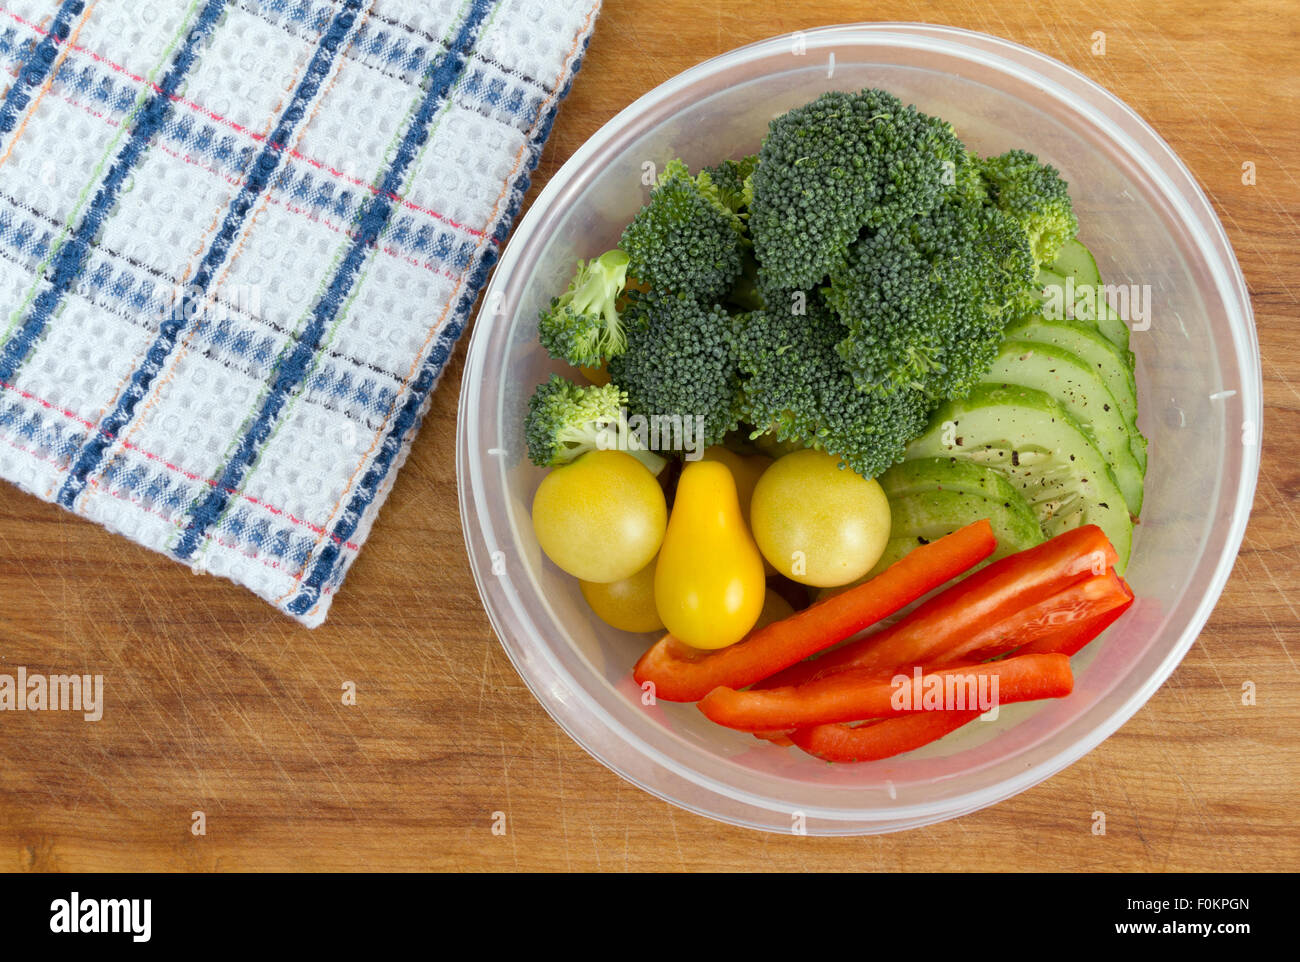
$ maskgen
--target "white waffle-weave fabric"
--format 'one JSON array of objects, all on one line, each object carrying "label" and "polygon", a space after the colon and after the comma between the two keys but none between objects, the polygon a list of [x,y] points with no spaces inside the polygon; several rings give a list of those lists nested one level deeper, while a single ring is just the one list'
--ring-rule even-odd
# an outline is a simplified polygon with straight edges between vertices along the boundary
[{"label": "white waffle-weave fabric", "polygon": [[0,477],[200,570],[232,578],[310,627],[321,623],[403,461],[432,391],[523,198],[556,112],[581,62],[600,4],[594,0],[0,0],[0,56],[6,73],[0,118]]}]

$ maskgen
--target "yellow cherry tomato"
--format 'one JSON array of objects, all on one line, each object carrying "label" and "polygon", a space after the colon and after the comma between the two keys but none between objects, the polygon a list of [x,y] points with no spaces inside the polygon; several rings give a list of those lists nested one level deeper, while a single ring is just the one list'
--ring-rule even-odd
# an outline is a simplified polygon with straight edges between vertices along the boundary
[{"label": "yellow cherry tomato", "polygon": [[580,590],[594,613],[609,625],[622,630],[632,632],[661,631],[665,626],[657,611],[654,594],[655,563],[652,562],[631,576],[611,583],[580,582]]},{"label": "yellow cherry tomato", "polygon": [[552,470],[543,480],[533,498],[532,515],[534,530],[542,550],[558,567],[581,580],[600,583],[616,582],[634,575],[653,560],[662,542],[667,522],[667,506],[661,486],[647,468],[629,454],[614,450],[586,452],[572,463]]},{"label": "yellow cherry tomato", "polygon": [[742,516],[735,482],[728,468],[717,461],[687,462],[679,479],[673,508],[655,569],[655,603],[668,631],[684,643],[700,649],[722,648],[742,639],[755,624],[763,607],[766,590],[762,559]]},{"label": "yellow cherry tomato", "polygon": [[862,478],[832,455],[809,449],[787,454],[775,462],[758,481],[751,503],[752,533],[764,556],[784,575],[807,586],[826,587],[847,584],[868,572],[884,552],[892,523],[887,499],[878,482]]}]

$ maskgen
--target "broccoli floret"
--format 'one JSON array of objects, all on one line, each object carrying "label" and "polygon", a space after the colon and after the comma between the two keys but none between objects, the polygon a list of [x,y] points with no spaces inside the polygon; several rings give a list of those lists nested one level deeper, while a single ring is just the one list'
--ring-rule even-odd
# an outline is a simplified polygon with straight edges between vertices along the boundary
[{"label": "broccoli floret", "polygon": [[1026,151],[1017,149],[979,162],[991,203],[1020,225],[1029,238],[1036,268],[1054,261],[1064,243],[1077,236],[1079,226],[1068,192],[1068,186],[1055,167],[1040,162],[1036,156]]},{"label": "broccoli floret", "polygon": [[525,424],[525,438],[530,459],[539,466],[552,467],[563,465],[592,450],[621,449],[640,460],[656,476],[665,465],[664,459],[645,449],[626,427],[627,394],[612,384],[580,386],[554,373],[549,380],[540,384],[530,399]]},{"label": "broccoli floret", "polygon": [[744,221],[748,216],[748,211],[753,199],[752,176],[758,164],[758,155],[751,155],[740,160],[725,160],[717,166],[703,168],[696,179],[702,191],[706,193],[712,192],[711,196],[725,208],[735,213]]},{"label": "broccoli floret", "polygon": [[825,296],[847,329],[837,349],[859,389],[879,393],[911,388],[934,400],[965,397],[991,365],[1007,323],[1033,291],[1034,269],[1027,241],[1017,225],[994,208],[977,203],[956,201],[940,205],[926,215],[869,233],[851,247],[846,265],[833,274]]},{"label": "broccoli floret", "polygon": [[540,312],[538,333],[539,341],[551,356],[577,366],[598,367],[604,359],[622,352],[626,342],[617,302],[625,287],[629,257],[623,251],[615,249],[589,261],[579,261],[576,272],[566,291]]},{"label": "broccoli floret", "polygon": [[857,93],[830,92],[771,121],[752,179],[753,197],[748,226],[764,282],[774,287],[811,289],[843,265],[847,248],[865,227],[885,227],[928,212],[956,191],[963,166],[969,163],[967,152],[947,122],[924,114],[882,90],[867,89]]},{"label": "broccoli floret", "polygon": [[852,375],[836,352],[836,345],[846,337],[846,328],[815,295],[807,300],[805,315],[774,307],[739,320],[734,342],[745,379],[741,416],[756,427],[755,437],[767,442],[793,442],[833,454],[863,477],[872,478],[900,459],[907,443],[924,429],[931,406],[921,391],[905,388],[890,392],[865,392],[856,389]]},{"label": "broccoli floret", "polygon": [[634,278],[655,290],[687,295],[708,303],[724,295],[741,272],[745,239],[743,218],[723,200],[721,190],[706,173],[694,178],[684,163],[676,159],[667,165],[648,201],[625,230],[619,245],[631,258],[627,269]]},{"label": "broccoli floret", "polygon": [[[731,341],[732,318],[720,305],[705,306],[688,296],[654,292],[648,294],[632,293],[626,311],[628,342],[626,352],[610,360],[608,370],[612,382],[627,393],[629,412],[660,424],[690,424],[693,437],[698,439],[701,421],[704,446],[720,443],[737,424],[740,392],[740,375]],[[668,449],[661,432],[651,430],[649,446],[658,450]],[[652,437],[660,434],[658,444]]]}]

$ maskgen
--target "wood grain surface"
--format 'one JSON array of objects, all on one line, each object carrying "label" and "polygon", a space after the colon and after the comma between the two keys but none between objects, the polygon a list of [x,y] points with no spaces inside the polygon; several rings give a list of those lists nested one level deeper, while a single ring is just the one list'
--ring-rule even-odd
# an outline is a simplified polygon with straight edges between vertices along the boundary
[{"label": "wood grain surface", "polygon": [[[1300,30],[1294,2],[1098,2],[813,3],[608,0],[583,69],[553,131],[533,191],[601,124],[638,95],[701,60],[746,42],[796,29],[861,19],[935,21],[985,31],[1035,47],[1085,72],[1129,103],[1169,141],[1199,178],[1228,230],[1251,289],[1262,350],[1266,408],[1262,472],[1252,519],[1236,569],[1208,626],[1170,680],[1120,732],[1064,772],[1009,801],[953,821],[892,836],[832,839],[768,835],[732,828],[678,810],[628,785],[573,744],[536,703],[504,655],[477,600],[459,528],[453,455],[463,341],[402,475],[325,626],[310,633],[225,580],[202,576],[10,487],[0,484],[0,669],[103,673],[109,708],[99,724],[61,713],[0,714],[0,870],[906,870],[1275,870],[1300,868],[1299,754],[1300,442],[1300,264],[1297,242],[1300,190]],[[1241,683],[1256,682],[1258,704],[1241,705]],[[341,704],[341,685],[357,684],[356,707]],[[1108,35],[1104,57],[1089,52],[1097,29]],[[1256,163],[1257,184],[1242,185],[1242,162]],[[1106,812],[1107,834],[1092,834],[1092,812]],[[206,813],[206,836],[190,833],[195,811]],[[492,812],[506,815],[506,834],[492,834]]]}]

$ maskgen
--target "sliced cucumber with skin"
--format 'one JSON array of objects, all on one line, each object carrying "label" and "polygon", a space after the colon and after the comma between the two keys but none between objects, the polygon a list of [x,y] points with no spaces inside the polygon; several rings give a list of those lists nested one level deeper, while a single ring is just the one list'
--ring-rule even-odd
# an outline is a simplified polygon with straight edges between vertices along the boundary
[{"label": "sliced cucumber with skin", "polygon": [[1131,451],[1144,475],[1147,467],[1146,440],[1136,426],[1137,406],[1135,377],[1123,352],[1111,341],[1095,330],[1081,323],[1068,321],[1053,321],[1040,316],[1017,319],[1005,329],[1005,338],[1057,346],[1068,351],[1095,369],[1105,383],[1124,415],[1129,429]]},{"label": "sliced cucumber with skin", "polygon": [[1102,278],[1094,256],[1082,242],[1075,238],[1064,243],[1057,255],[1048,266],[1054,272],[1062,277],[1073,276],[1076,284],[1099,284]]},{"label": "sliced cucumber with skin", "polygon": [[1064,284],[1067,279],[1073,279],[1074,299],[1074,318],[1096,328],[1104,336],[1122,350],[1129,367],[1133,365],[1133,357],[1129,349],[1129,329],[1122,317],[1111,308],[1104,295],[1102,278],[1094,257],[1088,248],[1076,238],[1065,243],[1056,257],[1043,271],[1052,282]]},{"label": "sliced cucumber with skin", "polygon": [[1054,320],[1038,315],[1020,318],[1012,322],[1004,331],[1005,338],[1053,345],[1068,351],[1094,368],[1104,381],[1129,423],[1135,423],[1137,413],[1136,380],[1122,351],[1111,341],[1086,323],[1061,320]]},{"label": "sliced cucumber with skin", "polygon": [[986,384],[977,386],[965,400],[944,402],[932,418],[928,429],[906,448],[905,459],[952,457],[993,468],[1003,474],[1029,503],[1045,535],[1049,536],[1090,523],[1098,525],[1110,540],[1118,555],[1117,571],[1124,572],[1131,551],[1132,523],[1123,495],[1106,460],[1064,406],[1043,391],[1025,387],[1003,387]]},{"label": "sliced cucumber with skin", "polygon": [[1127,364],[1131,367],[1135,364],[1135,358],[1129,347],[1129,329],[1122,317],[1109,305],[1100,287],[1097,287],[1095,300],[1086,296],[1077,297],[1075,305],[1075,317],[1090,325],[1095,325],[1097,330],[1121,350]]},{"label": "sliced cucumber with skin", "polygon": [[1012,489],[1006,502],[963,491],[946,489],[928,489],[890,497],[891,533],[883,555],[867,577],[873,577],[921,545],[929,543],[982,519],[989,519],[998,546],[986,563],[1039,544],[1045,540],[1040,526],[1021,496]]},{"label": "sliced cucumber with skin", "polygon": [[1119,406],[1101,378],[1091,366],[1066,350],[1052,345],[1016,340],[1003,341],[991,368],[984,378],[985,383],[1028,387],[1044,391],[1063,404],[1107,460],[1123,494],[1130,513],[1135,516],[1140,514],[1143,498],[1143,472],[1132,452],[1128,424]]},{"label": "sliced cucumber with skin", "polygon": [[998,471],[975,463],[947,458],[931,458],[907,461],[894,465],[876,479],[892,504],[898,499],[919,493],[935,491],[952,491],[986,498],[1029,519],[1035,519],[1032,510],[1012,484]]}]

